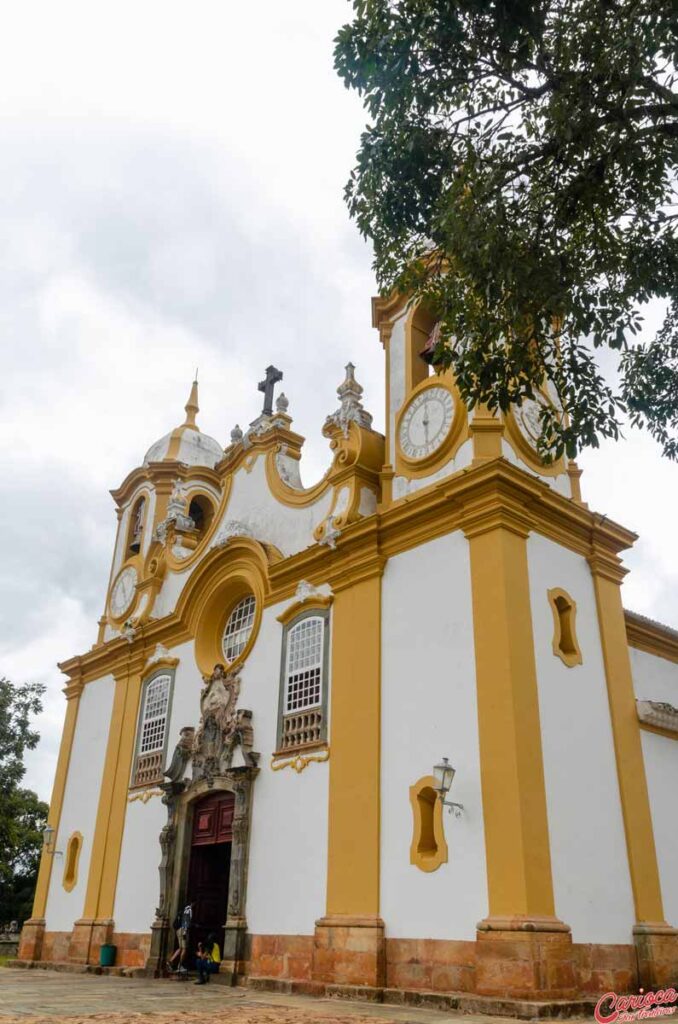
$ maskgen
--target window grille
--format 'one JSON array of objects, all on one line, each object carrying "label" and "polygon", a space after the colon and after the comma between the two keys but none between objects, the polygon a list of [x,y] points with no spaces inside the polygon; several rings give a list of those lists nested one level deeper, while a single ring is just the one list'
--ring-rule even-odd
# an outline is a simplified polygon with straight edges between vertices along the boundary
[{"label": "window grille", "polygon": [[168,720],[168,711],[172,677],[166,673],[155,677],[146,684],[139,735],[138,748],[134,777],[134,785],[144,785],[156,782],[162,779],[163,758]]},{"label": "window grille", "polygon": [[325,639],[328,619],[326,615],[306,615],[286,629],[281,686],[281,704],[278,737],[278,749],[287,750],[323,742],[326,736],[325,682],[327,654],[325,647]]},{"label": "window grille", "polygon": [[252,595],[248,595],[237,604],[229,617],[223,634],[222,647],[227,664],[233,662],[242,652],[245,648],[253,630],[256,607],[256,600]]},{"label": "window grille", "polygon": [[324,623],[321,617],[305,618],[292,628],[288,633],[285,699],[285,715],[318,706],[321,700],[322,645]]}]

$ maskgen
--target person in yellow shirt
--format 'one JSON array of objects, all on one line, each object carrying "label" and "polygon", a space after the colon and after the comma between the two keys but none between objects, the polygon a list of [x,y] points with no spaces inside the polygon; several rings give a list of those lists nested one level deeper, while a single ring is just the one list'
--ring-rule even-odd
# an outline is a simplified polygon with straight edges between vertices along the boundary
[{"label": "person in yellow shirt", "polygon": [[220,950],[214,934],[210,934],[207,939],[205,944],[199,944],[196,957],[196,961],[199,977],[195,984],[204,984],[209,982],[210,974],[217,972],[221,961]]}]

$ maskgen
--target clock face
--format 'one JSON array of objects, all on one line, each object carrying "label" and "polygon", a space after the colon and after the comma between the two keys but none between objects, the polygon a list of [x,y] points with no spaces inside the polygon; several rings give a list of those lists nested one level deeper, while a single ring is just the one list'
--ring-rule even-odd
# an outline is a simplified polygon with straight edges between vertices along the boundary
[{"label": "clock face", "polygon": [[113,615],[117,618],[123,615],[133,602],[137,580],[137,571],[132,566],[128,566],[119,575],[111,591],[110,606]]},{"label": "clock face", "polygon": [[447,387],[428,387],[420,392],[412,399],[401,420],[399,431],[399,441],[403,453],[408,459],[418,460],[424,458],[436,450],[443,442],[451,427],[454,413],[454,399]]},{"label": "clock face", "polygon": [[520,407],[514,407],[514,418],[519,430],[523,437],[532,448],[536,449],[542,430],[542,425],[540,417],[541,411],[544,407],[559,410],[560,406],[555,404],[548,396],[539,393],[536,399],[525,399]]}]

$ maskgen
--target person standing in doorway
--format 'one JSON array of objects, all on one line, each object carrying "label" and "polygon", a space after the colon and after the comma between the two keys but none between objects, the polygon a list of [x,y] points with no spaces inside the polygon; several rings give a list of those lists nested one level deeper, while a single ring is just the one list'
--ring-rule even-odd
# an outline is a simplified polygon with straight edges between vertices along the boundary
[{"label": "person standing in doorway", "polygon": [[175,970],[174,965],[177,959],[179,961],[177,973],[187,973],[185,962],[187,956],[192,922],[194,905],[191,903],[187,903],[182,912],[176,916],[174,923],[178,945],[178,947],[170,958],[167,963],[167,968],[172,974]]}]

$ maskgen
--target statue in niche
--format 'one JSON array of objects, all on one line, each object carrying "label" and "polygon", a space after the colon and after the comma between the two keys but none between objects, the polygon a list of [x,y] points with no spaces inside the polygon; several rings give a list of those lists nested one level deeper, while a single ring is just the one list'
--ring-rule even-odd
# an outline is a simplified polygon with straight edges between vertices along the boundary
[{"label": "statue in niche", "polygon": [[240,745],[246,766],[256,767],[260,755],[252,750],[253,742],[252,711],[236,708],[240,690],[240,678],[237,672],[228,672],[223,664],[217,664],[210,676],[203,677],[205,685],[200,696],[201,719],[193,741],[192,751],[193,767],[192,780],[211,779],[224,774],[231,769],[235,748]]}]

